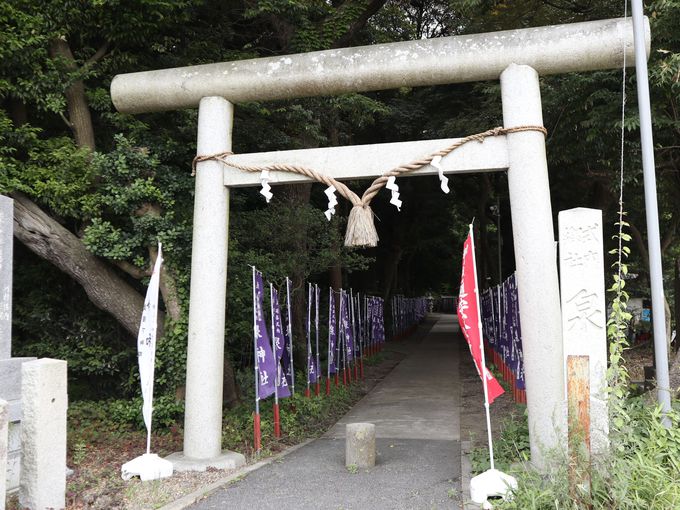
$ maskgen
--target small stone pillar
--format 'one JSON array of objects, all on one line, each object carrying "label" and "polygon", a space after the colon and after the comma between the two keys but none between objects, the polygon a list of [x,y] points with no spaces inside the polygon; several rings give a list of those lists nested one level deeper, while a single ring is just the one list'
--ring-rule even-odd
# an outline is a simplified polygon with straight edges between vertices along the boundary
[{"label": "small stone pillar", "polygon": [[44,358],[24,363],[22,367],[22,391],[23,415],[21,431],[22,451],[19,498],[21,506],[34,510],[52,509],[59,510],[65,508],[66,467],[67,361]]},{"label": "small stone pillar", "polygon": [[8,447],[8,403],[5,401],[0,399],[0,510],[5,510],[6,486],[6,474]]},{"label": "small stone pillar", "polygon": [[375,465],[376,450],[375,445],[375,425],[370,423],[352,423],[346,425],[346,467],[355,466],[358,468],[369,468]]}]

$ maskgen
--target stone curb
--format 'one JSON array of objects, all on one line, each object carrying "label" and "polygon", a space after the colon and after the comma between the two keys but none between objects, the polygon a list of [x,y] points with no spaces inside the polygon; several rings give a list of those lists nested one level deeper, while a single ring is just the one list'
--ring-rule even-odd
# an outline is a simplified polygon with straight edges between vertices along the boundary
[{"label": "stone curb", "polygon": [[213,483],[200,488],[178,499],[159,508],[158,510],[184,510],[201,499],[215,492],[221,488],[251,472],[263,467],[276,461],[316,440],[318,438],[311,438],[299,444],[290,447],[278,454],[244,467]]}]

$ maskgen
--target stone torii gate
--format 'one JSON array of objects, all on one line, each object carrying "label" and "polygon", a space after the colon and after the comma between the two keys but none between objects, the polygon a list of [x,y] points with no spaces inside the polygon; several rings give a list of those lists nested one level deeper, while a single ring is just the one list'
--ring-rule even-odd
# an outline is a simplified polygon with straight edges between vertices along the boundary
[{"label": "stone torii gate", "polygon": [[[208,155],[231,150],[234,103],[314,96],[324,96],[402,87],[423,86],[500,79],[504,126],[543,125],[538,75],[618,68],[635,63],[632,21],[616,19],[601,21],[395,43],[126,74],[115,77],[110,88],[114,104],[120,112],[135,113],[199,107],[197,155]],[[469,143],[441,160],[445,173],[507,171],[511,207],[524,354],[532,462],[541,467],[547,451],[564,445],[565,419],[560,297],[544,135],[536,130],[489,138],[482,143]],[[196,469],[229,464],[221,449],[222,394],[229,204],[229,188],[260,185],[259,174],[241,172],[212,159],[197,164],[190,293],[184,448],[182,457]],[[439,140],[234,155],[230,159],[239,164],[258,165],[289,163],[313,167],[337,179],[373,178],[397,165],[450,145],[454,140]],[[304,176],[272,171],[270,184],[308,181]],[[438,171],[429,165],[408,175],[435,175]],[[646,50],[649,54],[649,28],[646,22]]]}]

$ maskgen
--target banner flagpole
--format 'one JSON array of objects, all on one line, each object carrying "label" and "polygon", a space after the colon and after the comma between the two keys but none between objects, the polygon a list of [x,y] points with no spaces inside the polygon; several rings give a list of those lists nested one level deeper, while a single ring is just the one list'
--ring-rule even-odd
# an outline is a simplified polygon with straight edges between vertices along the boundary
[{"label": "banner flagpole", "polygon": [[272,350],[276,364],[275,370],[274,399],[273,409],[274,427],[274,436],[278,438],[281,437],[279,404],[278,393],[278,385],[280,378],[280,364],[277,358],[275,340],[276,336],[274,318],[274,308],[273,285],[274,284],[270,283],[270,312],[271,310]]},{"label": "banner flagpole", "polygon": [[330,383],[331,375],[330,368],[333,354],[332,351],[331,339],[332,331],[331,312],[333,305],[333,291],[332,286],[329,290],[329,301],[328,324],[328,335],[327,358],[327,368],[326,391],[326,395],[330,395]]},{"label": "banner flagpole", "polygon": [[361,379],[364,379],[364,369],[363,365],[364,347],[363,343],[364,341],[364,334],[362,328],[361,296],[360,293],[357,293],[356,300],[357,321],[358,333],[359,353],[360,375]]},{"label": "banner flagpole", "polygon": [[[490,459],[490,469],[495,469],[494,463],[493,442],[492,438],[488,392],[487,380],[485,372],[485,359],[481,318],[481,313],[478,313],[477,316],[479,332],[479,338],[481,354],[481,373],[483,382],[484,398],[484,404],[486,415],[486,420]],[[472,258],[473,262],[474,290],[475,299],[477,304],[477,310],[481,310],[479,298],[475,250],[473,226],[471,223],[469,229],[469,233],[472,243]]]},{"label": "banner flagpole", "polygon": [[[134,476],[138,475],[142,481],[164,478],[173,475],[173,464],[169,461],[151,453],[151,437],[153,406],[153,398],[158,312],[158,298],[161,266],[163,262],[162,247],[158,241],[158,249],[150,281],[146,292],[137,340],[138,362],[143,403],[142,408],[143,419],[147,430],[146,447],[146,453],[137,457],[121,466],[121,475],[124,480],[128,480]],[[0,476],[5,476],[3,471]]]},{"label": "banner flagpole", "polygon": [[320,391],[320,380],[321,376],[320,367],[319,336],[319,289],[318,284],[315,284],[315,323],[316,357],[316,380],[315,395],[319,397]]},{"label": "banner flagpole", "polygon": [[470,497],[473,503],[481,504],[483,508],[490,508],[489,497],[501,496],[506,500],[512,497],[512,490],[517,488],[517,482],[515,478],[495,469],[490,413],[490,404],[505,391],[490,371],[486,368],[478,282],[477,275],[473,225],[470,223],[468,236],[464,244],[460,291],[457,310],[461,331],[466,339],[483,385],[487,432],[489,447],[490,469],[470,479]]},{"label": "banner flagpole", "polygon": [[350,312],[351,327],[354,343],[352,356],[354,360],[354,376],[355,382],[358,378],[358,362],[356,351],[356,345],[358,341],[356,333],[355,320],[356,320],[355,316],[354,297],[353,291],[350,287],[349,307],[350,306],[349,312]]},{"label": "banner flagpole", "polygon": [[290,286],[291,280],[286,276],[287,312],[287,327],[289,346],[288,345],[289,353],[289,357],[291,377],[291,394],[294,395],[295,393],[295,376],[293,354],[292,320]]},{"label": "banner flagpole", "polygon": [[252,277],[253,299],[253,332],[254,364],[255,386],[255,405],[254,428],[254,445],[256,452],[259,452],[261,448],[261,430],[260,426],[259,393],[259,374],[257,352],[257,339],[258,335],[257,328],[257,318],[256,285],[256,270],[255,266],[252,266]]},{"label": "banner flagpole", "polygon": [[310,387],[310,375],[311,347],[311,304],[312,288],[311,283],[308,283],[308,295],[307,306],[308,310],[307,317],[307,323],[306,334],[307,338],[306,375],[307,380],[306,385],[305,394],[306,398],[311,396]]},{"label": "banner flagpole", "polygon": [[[342,329],[340,326],[341,314],[341,298],[338,306],[338,313],[335,319],[336,335],[336,349],[335,366],[336,370],[335,375],[335,387],[339,386],[339,374],[341,363],[341,339]],[[335,297],[335,290],[334,292],[334,299]]]}]

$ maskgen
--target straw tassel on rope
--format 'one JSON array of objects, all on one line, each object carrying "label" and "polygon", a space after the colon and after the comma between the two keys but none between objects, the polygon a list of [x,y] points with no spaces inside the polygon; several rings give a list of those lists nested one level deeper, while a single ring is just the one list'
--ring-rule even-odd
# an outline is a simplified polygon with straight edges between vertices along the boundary
[{"label": "straw tassel on rope", "polygon": [[353,206],[350,212],[346,229],[345,242],[345,246],[358,247],[376,247],[379,239],[374,222],[373,213],[371,207],[367,204],[360,203]]},{"label": "straw tassel on rope", "polygon": [[[462,138],[446,148],[404,165],[398,166],[379,176],[360,197],[341,182],[310,168],[295,165],[279,164],[274,164],[263,166],[254,166],[240,165],[228,159],[234,153],[226,152],[210,155],[199,155],[194,158],[192,166],[192,175],[195,175],[197,163],[209,160],[216,160],[240,171],[266,173],[273,171],[280,171],[300,174],[334,189],[353,204],[348,220],[345,238],[345,246],[352,247],[376,247],[379,239],[375,225],[370,202],[392,177],[396,178],[402,174],[406,174],[435,162],[434,166],[438,168],[443,191],[448,192],[448,179],[443,178],[443,171],[438,163],[442,158],[461,146],[472,141],[483,142],[485,138],[519,132],[532,131],[537,131],[547,135],[547,130],[542,126],[519,126],[508,128],[498,127]],[[334,211],[329,194],[329,210],[325,213],[329,220]]]}]

